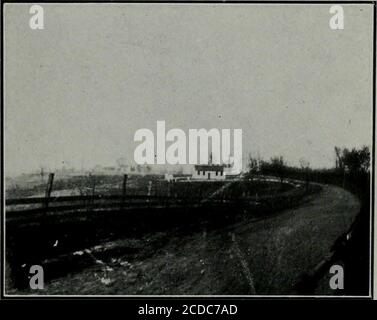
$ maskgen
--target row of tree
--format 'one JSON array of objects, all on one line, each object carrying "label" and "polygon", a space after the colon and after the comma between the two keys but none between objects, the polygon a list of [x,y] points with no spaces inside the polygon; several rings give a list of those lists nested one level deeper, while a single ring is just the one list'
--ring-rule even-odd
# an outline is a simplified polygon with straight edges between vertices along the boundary
[{"label": "row of tree", "polygon": [[312,169],[309,162],[303,159],[300,160],[300,167],[289,166],[286,162],[283,156],[272,157],[269,161],[263,160],[262,158],[249,156],[248,170],[247,177],[250,178],[260,175],[271,175],[277,177],[282,181],[286,178],[290,178],[304,180],[324,180],[324,176],[332,175],[341,177],[338,179],[343,179],[343,187],[346,174],[351,179],[356,179],[361,176],[369,175],[370,165],[370,150],[366,145],[358,149],[353,147],[352,149],[335,147],[335,167],[330,169]]}]

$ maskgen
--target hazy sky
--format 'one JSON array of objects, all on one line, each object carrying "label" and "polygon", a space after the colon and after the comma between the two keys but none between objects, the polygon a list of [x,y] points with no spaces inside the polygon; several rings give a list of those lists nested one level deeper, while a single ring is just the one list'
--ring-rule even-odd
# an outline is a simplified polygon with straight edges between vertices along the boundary
[{"label": "hazy sky", "polygon": [[116,158],[125,157],[132,160],[136,145],[133,141],[134,132],[140,128],[149,128],[156,132],[156,120],[165,120],[168,128],[181,128],[186,131],[190,128],[242,128],[244,157],[250,152],[268,158],[274,155],[283,155],[290,164],[298,164],[300,157],[309,160],[312,167],[332,166],[334,161],[334,146],[351,146],[371,145],[372,85],[372,39],[373,5],[344,5],[345,30],[333,30],[329,29],[330,5],[178,5],[72,4],[68,5],[44,4],[45,30],[31,30],[29,26],[29,5],[5,4],[5,79],[4,83],[5,131],[5,160],[6,174],[37,170],[41,165],[52,168],[61,167],[63,161],[70,166],[115,165]]}]

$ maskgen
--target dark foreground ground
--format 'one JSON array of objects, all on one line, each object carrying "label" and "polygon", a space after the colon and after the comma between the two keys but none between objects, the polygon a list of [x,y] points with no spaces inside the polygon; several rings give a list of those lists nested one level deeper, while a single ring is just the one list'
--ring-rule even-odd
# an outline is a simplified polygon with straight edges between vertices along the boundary
[{"label": "dark foreground ground", "polygon": [[[41,294],[73,295],[77,294],[88,295],[260,295],[301,294],[297,290],[297,285],[305,274],[309,274],[328,255],[337,239],[349,229],[360,209],[359,202],[355,196],[341,188],[324,185],[320,192],[306,197],[302,204],[295,208],[278,212],[264,219],[248,218],[226,227],[214,230],[200,229],[193,233],[186,233],[174,229],[168,232],[153,233],[137,239],[125,239],[104,243],[98,246],[75,252],[74,256],[93,260],[91,266],[82,270],[48,282]],[[327,277],[322,277],[315,290],[315,294],[334,294],[327,284]],[[36,294],[30,291],[10,289],[8,294]],[[117,253],[103,259],[101,253],[107,249]],[[135,249],[127,253],[117,250],[124,246]]]}]

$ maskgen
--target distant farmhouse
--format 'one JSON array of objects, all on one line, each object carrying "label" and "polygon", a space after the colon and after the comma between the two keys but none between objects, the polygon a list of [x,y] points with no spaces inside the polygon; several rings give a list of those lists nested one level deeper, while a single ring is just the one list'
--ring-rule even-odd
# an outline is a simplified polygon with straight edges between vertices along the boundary
[{"label": "distant farmhouse", "polygon": [[225,180],[226,176],[229,171],[230,170],[226,171],[228,168],[232,168],[230,164],[214,164],[212,161],[212,154],[211,154],[209,159],[209,163],[207,164],[203,164],[195,165],[195,170],[192,176],[192,179],[197,180]]},{"label": "distant farmhouse", "polygon": [[217,164],[208,164],[206,165],[195,165],[195,171],[192,177],[192,179],[209,180],[225,180],[225,176],[224,169],[227,165]]},{"label": "distant farmhouse", "polygon": [[192,174],[165,174],[165,180],[173,182],[177,181],[190,180],[226,180],[226,174],[224,169],[228,167],[227,165],[206,164],[208,165],[195,165],[195,172]]},{"label": "distant farmhouse", "polygon": [[210,155],[209,162],[208,164],[199,164],[194,166],[194,170],[193,174],[165,174],[165,180],[170,181],[195,180],[216,180],[214,181],[229,179],[234,179],[239,177],[240,175],[239,173],[237,174],[232,173],[232,164],[214,164],[212,161],[212,155]]}]

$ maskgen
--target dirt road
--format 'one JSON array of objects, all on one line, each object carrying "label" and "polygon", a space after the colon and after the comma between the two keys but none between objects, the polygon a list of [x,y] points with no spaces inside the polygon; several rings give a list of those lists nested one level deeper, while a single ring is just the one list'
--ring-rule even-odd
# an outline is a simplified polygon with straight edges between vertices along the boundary
[{"label": "dirt road", "polygon": [[255,223],[250,223],[236,229],[235,233],[246,260],[255,279],[255,290],[257,294],[287,294],[292,293],[293,287],[303,273],[310,272],[329,252],[336,239],[342,234],[348,230],[360,209],[358,199],[348,192],[340,188],[332,186],[324,186],[320,194],[313,196],[312,200],[293,210],[287,210],[273,218]]}]

